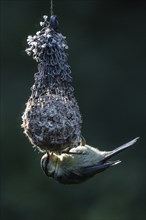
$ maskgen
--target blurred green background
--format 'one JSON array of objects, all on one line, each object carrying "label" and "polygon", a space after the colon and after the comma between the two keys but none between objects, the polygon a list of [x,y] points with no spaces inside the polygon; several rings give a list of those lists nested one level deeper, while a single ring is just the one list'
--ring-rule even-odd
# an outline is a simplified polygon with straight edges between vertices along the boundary
[{"label": "blurred green background", "polygon": [[44,14],[50,15],[50,1],[31,1],[2,0],[1,5],[1,83],[0,87],[1,91],[1,220],[103,220],[144,220],[146,216],[145,205],[146,169],[145,158],[146,154],[145,145],[145,33],[145,10],[143,1],[79,0],[54,0],[54,10],[58,17],[62,34],[67,37],[69,48],[69,64],[71,65],[75,94],[79,104],[83,119],[82,131],[88,144],[103,150],[110,150],[138,136],[141,137],[136,146],[118,156],[124,162],[100,174],[80,185],[61,185],[47,178],[43,173],[40,167],[41,154],[35,152],[21,129],[21,116],[25,108],[25,104],[30,94],[30,88],[33,83],[33,76],[37,69],[37,63],[25,54],[25,50],[27,46],[26,39],[28,35],[35,34],[39,29],[39,24]]}]

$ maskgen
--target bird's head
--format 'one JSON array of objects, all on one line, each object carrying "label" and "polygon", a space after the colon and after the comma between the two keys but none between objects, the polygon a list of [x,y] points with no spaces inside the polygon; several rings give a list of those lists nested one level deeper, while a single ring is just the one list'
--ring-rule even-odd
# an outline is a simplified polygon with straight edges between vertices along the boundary
[{"label": "bird's head", "polygon": [[50,153],[48,152],[42,156],[40,163],[40,165],[45,174],[49,177],[53,177],[55,172],[57,160],[57,156],[53,153]]}]

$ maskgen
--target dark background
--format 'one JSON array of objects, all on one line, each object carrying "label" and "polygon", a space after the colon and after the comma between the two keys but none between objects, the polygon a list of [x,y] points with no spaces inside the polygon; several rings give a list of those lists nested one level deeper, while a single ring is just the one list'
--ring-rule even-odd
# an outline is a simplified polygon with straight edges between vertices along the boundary
[{"label": "dark background", "polygon": [[145,158],[146,154],[145,145],[145,33],[145,7],[142,1],[68,0],[54,0],[54,10],[58,17],[62,34],[67,37],[69,48],[69,63],[72,69],[73,83],[75,94],[79,104],[83,119],[82,131],[87,143],[102,150],[110,150],[138,136],[141,138],[135,146],[117,157],[124,162],[98,175],[87,182],[80,185],[61,185],[47,178],[43,173],[40,167],[41,154],[35,152],[21,129],[21,116],[25,108],[25,104],[30,94],[30,88],[33,83],[33,76],[37,69],[37,63],[25,54],[25,48],[27,47],[26,36],[35,34],[39,29],[39,24],[44,14],[50,15],[50,1],[31,1],[2,0],[1,5],[1,87],[1,204],[1,220],[8,220],[122,220],[142,220],[146,219],[145,202],[145,193],[146,179]]}]

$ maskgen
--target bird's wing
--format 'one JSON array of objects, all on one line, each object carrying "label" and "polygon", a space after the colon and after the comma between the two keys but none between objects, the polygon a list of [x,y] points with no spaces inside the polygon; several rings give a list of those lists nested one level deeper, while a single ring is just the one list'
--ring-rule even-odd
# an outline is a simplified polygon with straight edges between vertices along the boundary
[{"label": "bird's wing", "polygon": [[82,176],[87,176],[89,177],[101,172],[110,167],[114,165],[116,165],[122,161],[118,160],[116,161],[106,161],[105,163],[92,165],[93,166],[88,166],[80,168],[80,172]]},{"label": "bird's wing", "polygon": [[91,166],[81,167],[77,169],[64,170],[63,175],[55,177],[57,178],[55,179],[61,183],[66,184],[77,184],[87,180],[88,179],[93,176],[103,171],[109,167],[117,164],[121,162],[121,161],[117,160],[119,161],[108,161],[103,164],[98,164]]}]

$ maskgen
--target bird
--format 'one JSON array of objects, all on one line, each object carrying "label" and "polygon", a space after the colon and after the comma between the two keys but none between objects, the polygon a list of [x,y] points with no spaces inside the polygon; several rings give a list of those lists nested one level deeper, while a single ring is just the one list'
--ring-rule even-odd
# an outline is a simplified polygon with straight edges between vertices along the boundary
[{"label": "bird", "polygon": [[136,143],[139,138],[140,137],[136,137],[136,138],[128,142],[113,150],[109,151],[101,151],[98,149],[94,147],[87,145],[88,144],[82,145],[80,144],[79,146],[72,148],[67,152],[58,154],[57,152],[51,152],[47,151],[42,157],[40,163],[42,169],[47,176],[62,184],[78,184],[83,182],[89,179],[97,174],[102,172],[108,168],[116,165],[120,163],[122,161],[118,160],[113,161],[109,159],[116,155],[125,150],[131,146]]}]

